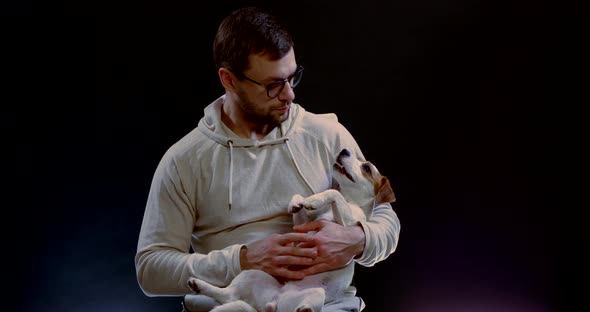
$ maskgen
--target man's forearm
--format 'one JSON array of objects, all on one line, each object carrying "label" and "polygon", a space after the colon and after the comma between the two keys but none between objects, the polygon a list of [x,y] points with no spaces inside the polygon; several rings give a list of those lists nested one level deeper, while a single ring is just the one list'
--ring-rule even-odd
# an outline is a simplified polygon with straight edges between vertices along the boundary
[{"label": "man's forearm", "polygon": [[392,209],[390,204],[381,204],[375,208],[371,217],[368,221],[361,223],[366,236],[366,241],[365,248],[361,256],[355,259],[360,264],[364,266],[372,266],[378,262],[386,259],[389,255],[395,251],[398,243],[400,228],[400,222],[396,214]]},{"label": "man's forearm", "polygon": [[240,245],[234,245],[222,250],[213,251],[206,255],[196,253],[190,254],[171,249],[152,250],[139,252],[136,257],[136,266],[138,282],[145,295],[152,296],[184,295],[192,292],[187,283],[189,277],[197,277],[215,285],[223,286],[228,285],[231,281],[239,272],[239,251]]}]

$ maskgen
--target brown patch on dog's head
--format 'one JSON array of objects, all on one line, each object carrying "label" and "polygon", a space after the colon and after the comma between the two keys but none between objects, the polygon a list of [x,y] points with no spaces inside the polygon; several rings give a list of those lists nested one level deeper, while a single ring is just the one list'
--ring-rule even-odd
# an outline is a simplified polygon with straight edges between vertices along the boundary
[{"label": "brown patch on dog's head", "polygon": [[365,161],[360,163],[360,171],[362,174],[364,176],[369,180],[373,182],[373,184],[377,185],[381,177],[381,175],[374,164],[368,161]]},{"label": "brown patch on dog's head", "polygon": [[381,176],[379,183],[375,183],[375,191],[376,197],[375,202],[378,206],[378,204],[395,202],[396,198],[392,188],[389,181],[387,177],[383,176]]},{"label": "brown patch on dog's head", "polygon": [[367,179],[373,183],[375,197],[376,195],[375,204],[395,202],[396,198],[388,178],[380,174],[380,173],[374,164],[368,161],[366,161],[361,163],[361,172]]}]

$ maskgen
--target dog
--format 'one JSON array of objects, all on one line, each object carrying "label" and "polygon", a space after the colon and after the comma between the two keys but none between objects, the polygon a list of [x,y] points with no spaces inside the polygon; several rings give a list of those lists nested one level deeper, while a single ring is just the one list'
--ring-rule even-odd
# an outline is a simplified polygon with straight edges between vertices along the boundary
[{"label": "dog", "polygon": [[[194,292],[209,296],[219,301],[221,305],[214,308],[212,312],[232,311],[255,312],[321,312],[325,303],[341,296],[351,285],[354,273],[354,261],[351,261],[342,268],[308,276],[301,280],[291,280],[284,283],[279,282],[276,278],[261,270],[244,270],[225,288],[217,287],[196,278],[189,278],[188,285]],[[343,149],[337,156],[333,168],[333,188],[305,198],[298,194],[293,196],[288,206],[288,212],[292,214],[294,224],[302,224],[313,220],[324,219],[346,226],[353,225],[370,218],[374,206],[383,203],[395,202],[396,198],[387,177],[383,176],[371,162],[359,160],[352,156],[349,150]]]}]

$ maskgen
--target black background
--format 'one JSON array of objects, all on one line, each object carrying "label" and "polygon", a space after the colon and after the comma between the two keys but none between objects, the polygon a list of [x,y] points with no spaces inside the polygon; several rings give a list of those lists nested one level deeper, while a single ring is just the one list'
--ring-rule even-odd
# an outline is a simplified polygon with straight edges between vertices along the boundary
[{"label": "black background", "polygon": [[[244,1],[238,5],[257,4],[271,10],[288,24],[295,38],[297,61],[306,67],[303,81],[296,90],[297,102],[315,113],[334,112],[355,137],[366,155],[392,181],[398,200],[393,206],[403,224],[398,249],[388,259],[370,268],[358,267],[355,282],[370,311],[569,311],[582,290],[572,285],[578,276],[580,227],[579,204],[571,204],[562,196],[584,142],[573,139],[581,127],[569,107],[584,84],[572,76],[582,54],[577,42],[581,15],[536,1],[369,1],[349,3],[310,1]],[[208,3],[65,3],[58,5],[24,3],[4,5],[3,32],[5,104],[2,109],[3,161],[5,169],[3,231],[8,289],[1,303],[10,311],[180,311],[180,298],[146,298],[137,284],[133,259],[150,182],[158,161],[168,147],[196,126],[204,107],[222,94],[212,59],[211,48],[217,25],[226,14],[238,7],[237,2],[215,1]]]}]

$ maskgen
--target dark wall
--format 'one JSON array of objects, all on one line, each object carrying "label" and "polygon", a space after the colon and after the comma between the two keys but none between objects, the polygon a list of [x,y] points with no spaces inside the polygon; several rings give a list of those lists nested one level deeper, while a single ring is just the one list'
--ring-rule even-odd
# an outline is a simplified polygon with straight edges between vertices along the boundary
[{"label": "dark wall", "polygon": [[[356,284],[370,311],[564,311],[578,292],[569,290],[569,274],[576,274],[578,259],[574,237],[579,231],[561,194],[563,174],[571,166],[569,126],[563,105],[571,100],[557,89],[568,78],[553,73],[561,67],[552,62],[569,39],[556,30],[553,8],[531,1],[422,1],[359,1],[351,3],[308,1],[275,1],[257,2],[283,18],[294,32],[298,62],[307,68],[295,100],[313,113],[335,112],[356,138],[365,153],[392,182],[398,200],[393,206],[403,224],[398,250],[386,260],[372,268],[357,267]],[[136,283],[133,259],[150,181],[158,161],[168,147],[198,124],[203,108],[222,93],[212,61],[211,45],[218,22],[237,5],[213,2],[204,7],[196,4],[65,4],[50,14],[43,14],[46,8],[24,5],[3,21],[7,50],[8,82],[5,86],[12,96],[3,119],[7,180],[7,211],[22,220],[17,231],[5,230],[17,263],[8,269],[12,285],[6,311],[180,311],[180,298],[147,298]],[[560,59],[561,64],[573,64],[574,54]]]}]

